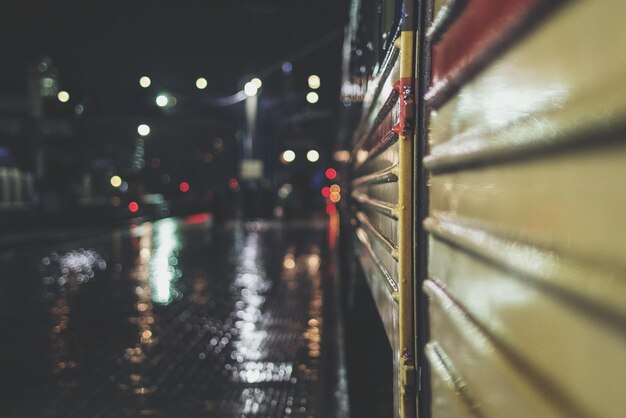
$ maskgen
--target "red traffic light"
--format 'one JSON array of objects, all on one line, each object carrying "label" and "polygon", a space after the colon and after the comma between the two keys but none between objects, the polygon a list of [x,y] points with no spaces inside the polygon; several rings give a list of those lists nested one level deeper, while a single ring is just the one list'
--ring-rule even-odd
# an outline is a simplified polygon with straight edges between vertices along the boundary
[{"label": "red traffic light", "polygon": [[188,183],[184,181],[180,183],[179,188],[181,192],[185,193],[189,191],[190,187]]},{"label": "red traffic light", "polygon": [[332,168],[328,168],[325,173],[326,177],[330,180],[334,180],[336,178],[337,174],[336,170]]},{"label": "red traffic light", "polygon": [[137,202],[133,201],[132,201],[128,204],[128,208],[130,212],[134,213],[138,212],[139,208],[139,204]]}]

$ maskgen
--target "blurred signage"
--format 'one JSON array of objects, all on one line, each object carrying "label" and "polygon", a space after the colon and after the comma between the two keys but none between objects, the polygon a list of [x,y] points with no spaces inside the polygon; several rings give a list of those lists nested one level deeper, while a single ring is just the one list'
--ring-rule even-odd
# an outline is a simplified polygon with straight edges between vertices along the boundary
[{"label": "blurred signage", "polygon": [[245,159],[241,161],[240,174],[240,179],[245,180],[258,180],[262,178],[263,174],[263,163],[261,160],[253,159]]}]

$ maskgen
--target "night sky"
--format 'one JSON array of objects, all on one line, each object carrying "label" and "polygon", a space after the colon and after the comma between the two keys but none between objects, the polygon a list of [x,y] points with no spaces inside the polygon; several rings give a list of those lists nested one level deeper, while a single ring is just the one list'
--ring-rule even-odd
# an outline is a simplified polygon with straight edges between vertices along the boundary
[{"label": "night sky", "polygon": [[[2,53],[0,93],[17,93],[24,89],[24,67],[44,54],[50,55],[59,69],[63,87],[80,95],[126,87],[135,86],[140,75],[147,72],[159,85],[179,91],[193,91],[194,80],[201,75],[210,80],[207,91],[222,94],[234,93],[245,75],[257,72],[295,53],[304,46],[345,25],[347,18],[347,0],[321,0],[313,2],[305,0],[196,0],[52,1],[4,0],[0,4],[0,49]],[[335,59],[328,59],[329,55],[337,55],[342,40],[340,35],[334,42],[294,64],[294,72],[303,71],[302,77],[313,71],[323,74],[334,85],[339,73]]]}]

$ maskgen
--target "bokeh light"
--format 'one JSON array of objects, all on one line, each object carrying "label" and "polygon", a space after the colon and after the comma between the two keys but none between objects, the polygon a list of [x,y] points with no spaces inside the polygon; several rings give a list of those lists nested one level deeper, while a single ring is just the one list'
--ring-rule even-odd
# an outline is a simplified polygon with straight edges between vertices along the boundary
[{"label": "bokeh light", "polygon": [[316,162],[318,161],[320,156],[318,151],[316,150],[309,150],[307,153],[307,160],[311,162]]},{"label": "bokeh light", "polygon": [[158,95],[155,100],[156,104],[160,107],[164,107],[167,106],[169,100],[167,96],[165,95]]},{"label": "bokeh light", "polygon": [[285,150],[282,154],[282,160],[287,163],[290,163],[294,161],[296,157],[296,155],[294,151],[292,150]]},{"label": "bokeh light", "polygon": [[150,134],[151,129],[150,129],[149,125],[145,124],[140,124],[137,128],[137,132],[142,136],[146,136]]},{"label": "bokeh light", "polygon": [[318,102],[319,100],[319,95],[315,92],[309,92],[306,97],[306,99],[309,103],[314,104]]},{"label": "bokeh light", "polygon": [[69,101],[70,97],[69,93],[66,91],[60,91],[57,96],[58,100],[63,103],[65,103]]},{"label": "bokeh light", "polygon": [[139,83],[142,88],[148,88],[151,84],[151,79],[147,76],[143,76],[139,79]]},{"label": "bokeh light", "polygon": [[311,89],[317,89],[320,87],[321,83],[320,77],[316,75],[310,75],[308,78],[308,84]]},{"label": "bokeh light", "polygon": [[139,211],[139,205],[137,202],[133,201],[132,201],[128,204],[128,208],[130,212],[135,213]]},{"label": "bokeh light", "polygon": [[198,89],[204,89],[208,86],[208,82],[206,78],[202,77],[201,77],[197,79],[195,84]]},{"label": "bokeh light", "polygon": [[121,176],[115,175],[110,178],[110,185],[116,188],[121,186],[122,182]]}]

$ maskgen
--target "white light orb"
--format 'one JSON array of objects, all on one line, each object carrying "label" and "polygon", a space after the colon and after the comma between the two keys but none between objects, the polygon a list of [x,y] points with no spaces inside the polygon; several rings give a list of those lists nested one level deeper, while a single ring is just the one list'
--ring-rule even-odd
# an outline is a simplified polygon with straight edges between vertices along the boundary
[{"label": "white light orb", "polygon": [[316,150],[309,150],[307,153],[307,160],[310,162],[316,162],[318,161],[320,156],[318,151]]},{"label": "white light orb", "polygon": [[308,78],[308,84],[311,89],[317,89],[320,87],[321,83],[320,77],[317,75],[310,75]]},{"label": "white light orb", "polygon": [[69,101],[70,97],[69,93],[66,91],[60,91],[57,96],[58,100],[63,103],[65,103]]},{"label": "white light orb", "polygon": [[137,127],[137,131],[141,136],[145,136],[149,135],[151,130],[150,129],[149,125],[145,124],[142,124]]},{"label": "white light orb", "polygon": [[244,92],[246,96],[251,97],[255,96],[257,94],[258,90],[258,88],[250,81],[251,82],[247,82],[244,87]]},{"label": "white light orb", "polygon": [[160,95],[156,97],[156,103],[159,107],[163,107],[167,106],[169,100],[167,96],[165,95]]},{"label": "white light orb", "polygon": [[143,76],[139,79],[139,83],[142,88],[148,88],[151,84],[151,79],[147,76]]},{"label": "white light orb", "polygon": [[201,90],[206,88],[208,86],[208,82],[206,78],[202,77],[201,77],[196,80],[196,87]]},{"label": "white light orb", "polygon": [[286,163],[290,163],[294,161],[296,157],[296,155],[294,151],[292,150],[285,150],[282,154],[282,158]]},{"label": "white light orb", "polygon": [[318,102],[319,100],[319,95],[315,92],[309,92],[306,97],[307,102],[314,104]]}]

